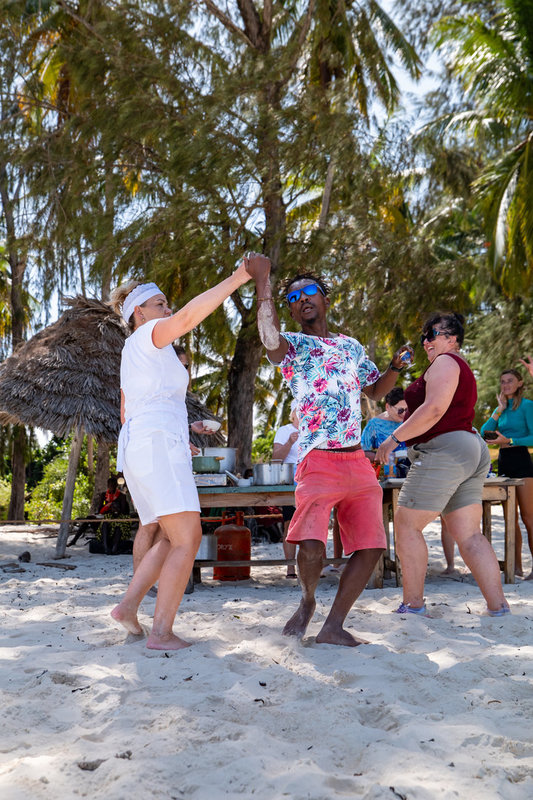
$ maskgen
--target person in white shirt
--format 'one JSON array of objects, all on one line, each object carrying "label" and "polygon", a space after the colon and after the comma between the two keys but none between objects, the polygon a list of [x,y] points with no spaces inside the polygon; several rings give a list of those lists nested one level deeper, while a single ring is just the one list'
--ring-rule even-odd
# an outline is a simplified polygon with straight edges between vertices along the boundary
[{"label": "person in white shirt", "polygon": [[[135,281],[115,289],[110,302],[129,325],[131,333],[123,349],[121,364],[121,429],[116,467],[123,472],[142,525],[159,523],[163,537],[144,555],[122,600],[111,612],[112,617],[133,634],[143,634],[137,615],[139,604],[148,590],[159,580],[152,630],[146,644],[149,649],[178,650],[190,645],[172,631],[176,613],[182,599],[201,539],[200,506],[192,472],[188,422],[185,401],[189,375],[172,348],[172,342],[193,329],[250,278],[246,258],[231,276],[195,298],[173,315],[165,297],[155,283],[141,284]],[[194,423],[193,430],[203,434],[203,423]]]},{"label": "person in white shirt", "polygon": [[[291,403],[291,408],[290,423],[279,428],[275,435],[273,446],[273,460],[280,460],[284,463],[297,464],[298,456],[298,438],[299,434],[298,427],[297,403],[294,399]],[[293,560],[296,556],[296,544],[287,542],[286,538],[290,522],[294,514],[295,510],[294,506],[282,506],[283,522],[283,549],[286,560]],[[297,574],[293,565],[287,565],[286,578],[297,578]]]}]

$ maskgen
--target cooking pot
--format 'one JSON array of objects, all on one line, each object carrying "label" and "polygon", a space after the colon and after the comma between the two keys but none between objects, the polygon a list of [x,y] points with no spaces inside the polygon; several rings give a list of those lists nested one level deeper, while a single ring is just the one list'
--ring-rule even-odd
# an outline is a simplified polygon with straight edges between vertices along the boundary
[{"label": "cooking pot", "polygon": [[223,460],[220,461],[220,471],[224,473],[225,469],[233,472],[235,470],[236,456],[236,448],[210,447],[203,447],[203,456],[210,456],[219,457]]},{"label": "cooking pot", "polygon": [[294,464],[284,464],[279,461],[275,461],[264,464],[257,464],[253,466],[253,471],[254,485],[271,485],[290,484],[294,483]]},{"label": "cooking pot", "polygon": [[197,455],[192,457],[192,463],[193,471],[200,474],[213,473],[219,473],[222,460],[220,457],[202,455],[204,456]]}]

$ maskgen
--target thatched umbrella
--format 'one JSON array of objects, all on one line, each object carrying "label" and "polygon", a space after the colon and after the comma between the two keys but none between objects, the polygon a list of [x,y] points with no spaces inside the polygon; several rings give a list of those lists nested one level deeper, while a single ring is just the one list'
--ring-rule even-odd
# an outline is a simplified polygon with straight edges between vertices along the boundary
[{"label": "thatched umbrella", "polygon": [[[120,428],[120,359],[127,333],[125,323],[109,306],[97,300],[78,296],[67,301],[69,307],[58,320],[18,347],[14,353],[0,365],[0,424],[23,424],[49,430],[62,437],[74,431],[75,435],[71,449],[61,520],[70,520],[76,472],[84,434],[92,435],[99,442],[116,443]],[[186,401],[191,422],[205,418],[216,419],[192,394],[188,393]],[[193,442],[200,447],[209,444],[224,445],[224,438],[219,434],[208,437],[192,435]],[[64,555],[69,523],[60,526],[56,551],[58,558]]]}]

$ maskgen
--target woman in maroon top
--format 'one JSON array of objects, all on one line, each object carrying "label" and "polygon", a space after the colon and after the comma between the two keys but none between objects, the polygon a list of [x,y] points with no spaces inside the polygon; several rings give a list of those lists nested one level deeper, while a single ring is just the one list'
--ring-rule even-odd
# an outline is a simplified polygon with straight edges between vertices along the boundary
[{"label": "woman in maroon top", "polygon": [[439,513],[443,516],[449,532],[458,546],[463,559],[475,578],[487,602],[487,611],[492,616],[500,616],[510,611],[503,594],[497,558],[490,544],[480,532],[483,484],[490,466],[490,457],[486,444],[472,426],[477,392],[474,374],[459,351],[464,337],[464,317],[451,313],[435,313],[424,324],[421,340],[430,364],[423,374],[405,390],[405,400],[408,407],[408,417],[379,448],[376,457],[384,464],[398,443],[406,442],[410,447],[408,455],[412,465],[400,493],[395,518],[396,543],[402,567],[403,581],[403,601],[397,613],[416,613],[426,615],[424,588],[428,552],[422,531]]}]

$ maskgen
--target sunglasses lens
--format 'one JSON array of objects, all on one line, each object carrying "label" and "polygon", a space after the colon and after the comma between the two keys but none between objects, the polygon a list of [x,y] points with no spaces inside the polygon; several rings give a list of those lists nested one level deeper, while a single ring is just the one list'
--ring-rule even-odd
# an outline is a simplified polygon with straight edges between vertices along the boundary
[{"label": "sunglasses lens", "polygon": [[314,296],[316,293],[317,295],[318,287],[316,284],[310,284],[310,285],[303,287],[303,291],[306,296]]},{"label": "sunglasses lens", "polygon": [[290,304],[297,301],[300,298],[301,294],[301,290],[296,290],[292,292],[290,292],[287,296],[287,302]]}]

